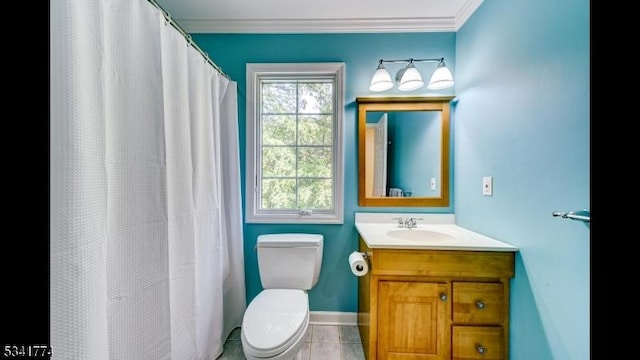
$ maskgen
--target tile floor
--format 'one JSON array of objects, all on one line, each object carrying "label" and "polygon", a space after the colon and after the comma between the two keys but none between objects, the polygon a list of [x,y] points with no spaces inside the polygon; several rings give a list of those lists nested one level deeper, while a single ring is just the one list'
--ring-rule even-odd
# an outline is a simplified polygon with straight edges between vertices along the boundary
[{"label": "tile floor", "polygon": [[[300,353],[299,360],[364,360],[364,354],[357,326],[353,325],[315,325],[311,324],[308,329],[306,336],[305,343]],[[245,360],[240,339],[240,328],[236,328],[230,335],[224,345],[224,351],[216,360]]]}]

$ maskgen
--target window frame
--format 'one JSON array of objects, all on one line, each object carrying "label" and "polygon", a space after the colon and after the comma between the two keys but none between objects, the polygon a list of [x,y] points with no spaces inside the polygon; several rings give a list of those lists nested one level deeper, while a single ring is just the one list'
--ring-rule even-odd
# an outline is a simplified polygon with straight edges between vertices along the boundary
[{"label": "window frame", "polygon": [[[246,170],[245,223],[282,223],[311,224],[344,224],[344,165],[343,140],[344,112],[345,64],[340,62],[328,62],[326,63],[247,63],[246,68]],[[290,78],[302,80],[310,75],[329,76],[334,78],[334,102],[333,110],[334,114],[332,150],[333,154],[332,162],[333,168],[333,210],[325,212],[313,212],[309,215],[303,215],[297,210],[272,210],[260,211],[259,180],[261,176],[261,143],[262,131],[260,110],[259,87],[262,79],[271,79],[285,76]]]}]

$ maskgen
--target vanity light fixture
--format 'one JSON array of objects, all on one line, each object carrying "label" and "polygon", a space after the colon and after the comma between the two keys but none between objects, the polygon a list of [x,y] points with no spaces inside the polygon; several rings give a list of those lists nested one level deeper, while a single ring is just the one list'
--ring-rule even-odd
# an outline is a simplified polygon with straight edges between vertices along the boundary
[{"label": "vanity light fixture", "polygon": [[454,85],[454,81],[451,71],[447,68],[443,58],[437,59],[411,59],[393,60],[386,60],[380,59],[378,66],[371,80],[369,90],[376,92],[384,91],[392,88],[394,84],[389,72],[385,68],[384,63],[406,63],[405,67],[401,69],[396,73],[395,80],[398,84],[399,91],[411,91],[421,88],[424,84],[421,76],[413,62],[437,62],[438,64],[430,79],[429,83],[427,87],[432,90],[438,90],[448,88]]}]

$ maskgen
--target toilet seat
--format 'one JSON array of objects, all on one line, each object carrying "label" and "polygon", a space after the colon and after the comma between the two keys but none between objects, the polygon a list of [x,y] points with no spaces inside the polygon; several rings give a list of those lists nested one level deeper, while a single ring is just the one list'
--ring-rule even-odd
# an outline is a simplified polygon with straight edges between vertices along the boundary
[{"label": "toilet seat", "polygon": [[257,358],[268,358],[273,357],[287,350],[303,337],[308,325],[309,318],[308,303],[308,295],[304,290],[296,289],[266,289],[257,295],[247,308],[244,315],[241,329],[244,354]]}]

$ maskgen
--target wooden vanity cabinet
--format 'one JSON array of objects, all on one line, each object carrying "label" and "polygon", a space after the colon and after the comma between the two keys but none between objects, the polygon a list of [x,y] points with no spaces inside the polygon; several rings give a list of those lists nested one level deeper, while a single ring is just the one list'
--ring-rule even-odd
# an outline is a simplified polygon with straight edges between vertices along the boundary
[{"label": "wooden vanity cabinet", "polygon": [[514,252],[502,252],[453,250],[372,249],[360,238],[360,250],[369,254],[370,273],[359,278],[358,323],[366,360],[459,360],[476,359],[495,360],[508,358],[509,310],[509,281],[514,275]]}]

